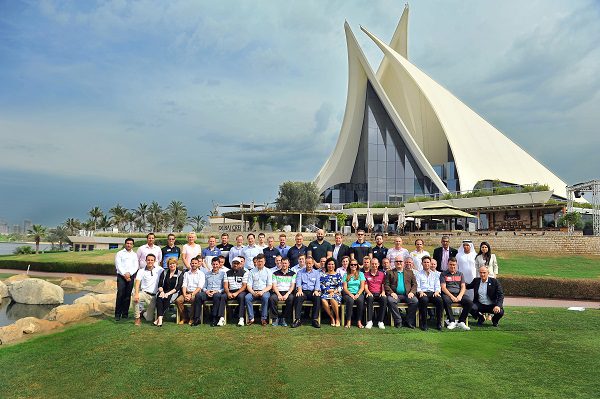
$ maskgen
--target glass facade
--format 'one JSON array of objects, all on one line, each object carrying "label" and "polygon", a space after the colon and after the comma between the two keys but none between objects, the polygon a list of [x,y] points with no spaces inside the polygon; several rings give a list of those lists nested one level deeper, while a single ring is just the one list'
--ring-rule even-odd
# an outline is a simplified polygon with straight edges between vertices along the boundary
[{"label": "glass facade", "polygon": [[440,193],[430,178],[421,171],[371,85],[367,85],[365,113],[357,157],[350,182],[328,188],[324,193],[324,202],[333,203],[358,202],[388,202],[405,201],[412,197]]}]

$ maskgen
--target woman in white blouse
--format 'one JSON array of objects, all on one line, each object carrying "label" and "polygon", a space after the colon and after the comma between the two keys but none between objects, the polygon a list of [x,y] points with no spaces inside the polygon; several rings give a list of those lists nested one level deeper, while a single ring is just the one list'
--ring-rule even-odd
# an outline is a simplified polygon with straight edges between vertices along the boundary
[{"label": "woman in white blouse", "polygon": [[479,267],[484,266],[488,267],[489,273],[489,277],[497,278],[498,274],[498,265],[496,257],[492,252],[491,246],[486,242],[482,242],[480,245],[480,249],[478,254],[475,260],[477,273],[477,277],[479,277]]}]

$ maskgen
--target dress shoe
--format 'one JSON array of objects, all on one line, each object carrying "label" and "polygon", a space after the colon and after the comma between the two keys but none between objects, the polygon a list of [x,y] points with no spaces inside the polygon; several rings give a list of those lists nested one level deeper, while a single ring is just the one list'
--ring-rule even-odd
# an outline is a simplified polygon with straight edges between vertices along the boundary
[{"label": "dress shoe", "polygon": [[483,315],[479,315],[477,320],[477,324],[478,326],[482,326],[484,323],[485,319]]},{"label": "dress shoe", "polygon": [[415,329],[417,327],[413,324],[409,324],[411,323],[407,324],[407,327],[411,329]]},{"label": "dress shoe", "polygon": [[313,326],[311,327],[317,328],[321,328],[320,323],[316,320],[313,319],[311,325]]},{"label": "dress shoe", "polygon": [[115,321],[120,321],[121,319],[121,315],[116,315],[115,317]]},{"label": "dress shoe", "polygon": [[427,331],[428,329],[428,328],[427,324],[424,324],[420,326],[420,329],[423,331]]},{"label": "dress shoe", "polygon": [[128,314],[123,314],[122,313],[121,318],[127,320],[125,319],[129,319],[129,318]]},{"label": "dress shoe", "polygon": [[265,325],[266,327],[268,323],[266,319],[261,319],[261,324],[264,328]]},{"label": "dress shoe", "polygon": [[196,326],[200,325],[201,323],[200,319],[195,319],[191,324],[191,326],[195,327]]},{"label": "dress shoe", "polygon": [[296,328],[301,326],[302,325],[301,320],[298,319],[294,321],[291,327],[292,328]]},{"label": "dress shoe", "polygon": [[135,324],[136,326],[140,326],[141,324],[141,318],[136,318],[135,320]]},{"label": "dress shoe", "polygon": [[437,324],[436,328],[438,331],[442,331],[443,327],[441,322]]},{"label": "dress shoe", "polygon": [[254,324],[254,319],[249,320],[246,324],[248,326],[250,326]]},{"label": "dress shoe", "polygon": [[498,322],[493,322],[492,325],[494,327],[498,327]]}]

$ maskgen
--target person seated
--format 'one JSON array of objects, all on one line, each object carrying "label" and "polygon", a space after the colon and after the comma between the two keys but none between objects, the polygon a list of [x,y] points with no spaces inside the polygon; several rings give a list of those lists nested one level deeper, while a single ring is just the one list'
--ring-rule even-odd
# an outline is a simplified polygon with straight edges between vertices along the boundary
[{"label": "person seated", "polygon": [[325,263],[325,268],[321,274],[320,281],[321,299],[323,308],[331,320],[331,326],[338,327],[340,326],[340,321],[339,306],[342,299],[341,295],[342,285],[342,277],[336,270],[336,262],[334,258],[330,256]]},{"label": "person seated", "polygon": [[185,274],[177,269],[178,259],[174,257],[169,257],[167,261],[167,269],[161,275],[159,280],[157,297],[156,302],[157,318],[154,322],[155,326],[162,327],[164,314],[173,299],[177,297],[181,289],[183,282],[183,275]]},{"label": "person seated", "polygon": [[[366,280],[363,272],[359,271],[359,265],[357,259],[352,259],[349,266],[347,273],[343,280],[343,299],[345,306],[345,328],[350,328],[351,326],[354,303],[357,307],[356,317],[357,319],[357,326],[363,329],[362,318],[364,310],[364,296],[365,282]],[[370,258],[364,257],[363,261]]]},{"label": "person seated", "polygon": [[134,294],[132,299],[134,307],[135,326],[141,325],[141,315],[145,304],[147,307],[145,317],[147,321],[151,321],[154,319],[154,315],[156,303],[156,294],[158,290],[158,285],[160,276],[163,271],[163,267],[155,267],[156,256],[151,253],[147,254],[145,259],[146,267],[143,269],[137,272],[134,283]]},{"label": "person seated", "polygon": [[404,259],[404,268],[405,270],[409,270],[411,271],[416,275],[417,270],[415,270],[414,260],[410,257],[408,257]]},{"label": "person seated", "polygon": [[[456,258],[450,257],[448,260],[448,270],[441,272],[440,279],[440,283],[444,305],[449,322],[447,328],[451,330],[457,328],[464,330],[471,330],[465,323],[472,307],[473,303],[465,294],[466,290],[466,286],[463,274],[458,271],[458,264]],[[457,324],[451,307],[453,303],[458,303],[463,307]]]},{"label": "person seated", "polygon": [[391,312],[395,328],[399,328],[403,325],[402,318],[402,314],[398,308],[398,303],[405,303],[408,305],[407,314],[405,320],[407,327],[415,329],[416,313],[418,305],[418,301],[415,295],[417,290],[416,280],[413,272],[409,270],[405,270],[403,260],[398,256],[394,261],[395,268],[390,271],[386,276],[385,281],[385,291],[388,303],[388,307]]},{"label": "person seated", "polygon": [[[386,312],[387,298],[385,294],[385,289],[384,285],[385,279],[385,273],[379,269],[379,259],[374,257],[371,261],[371,267],[368,273],[365,274],[366,283],[365,286],[365,294],[367,310],[367,321],[366,328],[371,329],[373,325],[374,305],[375,300],[379,305],[378,316],[377,320],[379,329],[385,329],[384,320]],[[382,258],[385,260],[388,258]]]},{"label": "person seated", "polygon": [[218,257],[213,257],[211,260],[212,271],[206,273],[206,283],[202,291],[206,297],[205,301],[212,299],[213,303],[211,311],[211,326],[225,326],[225,320],[224,315],[227,298],[227,296],[224,292],[224,282],[226,278],[226,273],[221,270],[221,263]]},{"label": "person seated", "polygon": [[[190,260],[190,270],[184,273],[183,282],[180,294],[175,301],[180,317],[179,324],[189,323],[191,326],[195,320],[199,320],[201,313],[201,291],[205,283],[205,274],[199,270],[200,261],[195,257]],[[188,315],[184,306],[185,302],[192,304],[189,315]]]},{"label": "person seated", "polygon": [[260,301],[261,319],[261,325],[265,326],[269,323],[267,322],[268,314],[268,308],[270,293],[272,286],[272,274],[270,270],[265,267],[266,256],[262,253],[258,253],[253,259],[253,263],[254,267],[248,271],[247,284],[247,292],[245,300],[248,316],[248,322],[245,324],[249,326],[254,324],[254,312],[253,305],[254,301]]},{"label": "person seated", "polygon": [[359,271],[365,274],[370,270],[371,264],[371,259],[369,256],[365,256],[363,259],[363,261],[362,265],[359,265]]},{"label": "person seated", "polygon": [[[290,270],[290,262],[288,258],[283,258],[281,261],[281,267],[273,272],[272,277],[272,294],[269,299],[269,306],[275,319],[272,325],[277,326],[287,327],[287,319],[291,322],[294,298],[295,282],[296,278],[294,272]],[[279,310],[278,305],[281,302],[284,303],[283,315]]]},{"label": "person seated", "polygon": [[385,273],[390,272],[388,271],[392,270],[391,263],[390,259],[386,257],[382,261],[382,268]]},{"label": "person seated", "polygon": [[419,305],[420,328],[423,330],[428,330],[427,321],[427,310],[429,303],[434,303],[436,310],[436,328],[441,331],[442,329],[443,303],[441,296],[441,289],[439,277],[435,272],[431,270],[431,259],[427,254],[421,258],[421,262],[422,270],[416,273],[417,289],[417,294]]},{"label": "person seated", "polygon": [[485,320],[483,314],[488,313],[493,314],[491,322],[493,326],[497,328],[499,320],[504,316],[503,304],[504,296],[502,288],[498,280],[489,276],[489,270],[487,266],[480,266],[479,271],[480,277],[476,277],[472,282],[466,285],[466,288],[474,290],[475,295],[473,305],[471,309],[472,316],[478,319],[477,325],[482,326]]},{"label": "person seated", "polygon": [[299,270],[296,275],[296,295],[294,301],[295,320],[291,327],[294,328],[300,327],[302,324],[301,320],[302,308],[304,301],[308,300],[312,302],[312,326],[315,328],[320,328],[319,318],[321,302],[320,279],[320,271],[313,269],[314,260],[310,256],[306,258],[305,267]]},{"label": "person seated", "polygon": [[239,257],[234,257],[231,262],[232,268],[227,273],[224,285],[224,291],[228,300],[236,300],[238,303],[237,316],[239,321],[237,325],[240,327],[244,326],[245,322],[244,313],[245,315],[245,299],[248,273],[244,268],[242,259]]}]

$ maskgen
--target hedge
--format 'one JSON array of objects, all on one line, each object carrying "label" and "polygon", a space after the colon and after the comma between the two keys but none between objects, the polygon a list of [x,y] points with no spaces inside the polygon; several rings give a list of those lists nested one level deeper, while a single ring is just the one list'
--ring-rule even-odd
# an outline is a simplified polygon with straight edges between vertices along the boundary
[{"label": "hedge", "polygon": [[503,275],[499,279],[506,296],[536,297],[543,298],[577,299],[590,300],[600,300],[600,279],[577,279],[550,277],[539,277],[519,276]]},{"label": "hedge", "polygon": [[0,268],[9,269],[26,270],[30,264],[30,270],[35,271],[51,272],[74,273],[88,274],[111,275],[115,275],[115,268],[114,264],[91,263],[63,262],[42,262],[19,260],[14,260],[0,259]]}]

